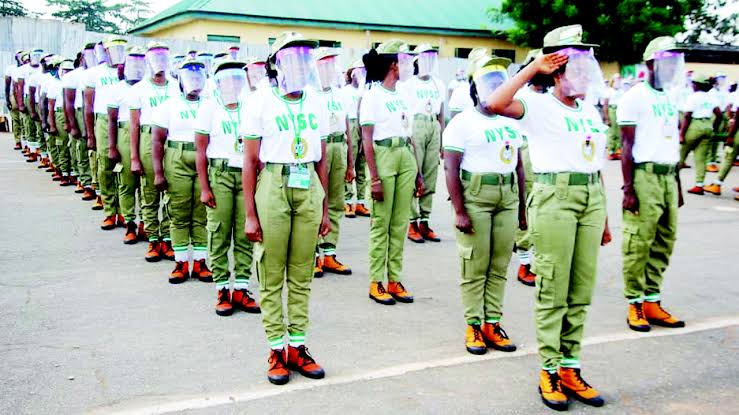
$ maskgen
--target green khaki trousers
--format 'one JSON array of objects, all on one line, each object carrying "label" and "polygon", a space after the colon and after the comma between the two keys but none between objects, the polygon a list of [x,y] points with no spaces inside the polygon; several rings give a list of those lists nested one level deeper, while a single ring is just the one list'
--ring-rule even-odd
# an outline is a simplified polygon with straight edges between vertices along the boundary
[{"label": "green khaki trousers", "polygon": [[134,175],[131,171],[130,123],[126,122],[118,122],[118,138],[117,145],[121,158],[122,169],[118,174],[118,181],[119,201],[121,212],[126,222],[133,222],[137,220],[136,209],[136,194],[140,184],[139,176]]},{"label": "green khaki trousers", "polygon": [[[706,159],[707,163],[718,164],[720,161],[720,148],[722,147],[722,143],[726,140],[728,132],[729,122],[728,118],[724,114],[718,128],[718,131],[713,134],[707,150],[707,154]],[[711,120],[715,119],[715,115],[713,119]]]},{"label": "green khaki trousers", "polygon": [[[309,324],[308,313],[314,262],[314,256],[323,209],[324,191],[313,164],[308,164],[311,175],[310,189],[289,188],[285,166],[280,164],[267,164],[258,176],[255,197],[256,207],[262,230],[263,241],[255,244],[254,255],[260,289],[263,323],[267,339],[271,341],[283,339],[286,332],[291,335],[305,335]],[[287,285],[287,323],[286,325],[282,294],[284,285]]]},{"label": "green khaki trousers", "polygon": [[398,282],[402,280],[402,265],[404,245],[408,224],[408,214],[413,197],[418,170],[412,149],[406,138],[396,137],[382,141],[392,140],[392,146],[384,146],[373,144],[377,172],[382,183],[384,200],[380,201],[371,200],[371,212],[369,250],[369,281],[378,282],[384,281],[386,274],[389,281]]},{"label": "green khaki trousers", "polygon": [[466,234],[457,230],[457,244],[461,265],[461,279],[460,284],[465,321],[469,324],[480,324],[484,321],[495,322],[501,320],[507,269],[511,258],[517,224],[518,193],[516,184],[485,185],[481,183],[481,176],[473,174],[469,181],[462,180],[464,205],[474,228],[474,234]]},{"label": "green khaki trousers", "polygon": [[160,221],[160,209],[161,193],[155,189],[154,180],[151,127],[143,126],[140,135],[139,152],[140,159],[144,173],[141,179],[141,213],[144,223],[145,229],[150,241],[170,239],[170,219],[166,208],[162,209],[162,218]]},{"label": "green khaki trousers", "polygon": [[[170,220],[170,232],[174,248],[187,248],[190,244],[198,249],[207,247],[208,236],[206,229],[206,207],[200,200],[201,189],[196,169],[193,143],[168,141],[165,149],[164,160],[164,171],[168,184],[168,189],[164,196],[167,200],[165,204]],[[244,228],[235,227],[234,233],[245,239]],[[251,268],[251,260],[246,266]],[[241,181],[239,176],[238,185]],[[243,199],[240,204],[243,206]],[[251,248],[248,253],[251,255]]]},{"label": "green khaki trousers", "polygon": [[[522,145],[520,148],[520,154],[524,168],[526,197],[531,194],[534,180],[534,175],[529,155],[529,148],[527,139],[525,137]],[[526,230],[521,230],[516,227],[516,249],[519,251],[530,251],[532,246],[531,241],[531,224],[527,224],[529,225]]]},{"label": "green khaki trousers", "polygon": [[98,187],[98,192],[102,197],[104,205],[104,210],[106,217],[116,215],[120,213],[118,194],[118,185],[117,176],[113,171],[116,163],[108,158],[108,151],[109,147],[108,140],[108,118],[107,114],[95,114],[95,130],[97,161]]},{"label": "green khaki trousers", "polygon": [[28,145],[32,149],[39,149],[41,145],[42,135],[40,124],[33,120],[30,115],[30,99],[27,97],[24,98],[26,108],[28,112],[27,114],[23,114],[24,116],[24,129]]},{"label": "green khaki trousers", "polygon": [[358,119],[349,119],[349,131],[352,142],[352,150],[355,172],[355,182],[345,184],[345,203],[352,203],[356,197],[356,203],[365,203],[367,187],[366,178],[366,160],[362,146],[361,129],[359,125]]},{"label": "green khaki trousers", "polygon": [[590,305],[596,278],[598,254],[606,218],[606,211],[604,190],[599,180],[585,185],[568,185],[570,173],[558,173],[555,184],[535,183],[529,200],[528,215],[529,224],[532,228],[532,240],[536,248],[533,271],[536,275],[535,319],[540,360],[543,368],[549,370],[570,364],[577,364],[580,352],[588,306]]},{"label": "green khaki trousers", "polygon": [[607,143],[608,147],[608,153],[611,154],[615,153],[621,149],[621,143],[620,130],[617,123],[617,115],[616,110],[618,109],[614,106],[609,106],[608,109],[610,124],[608,131],[608,139]]},{"label": "green khaki trousers", "polygon": [[[211,166],[209,170],[209,181],[216,203],[216,208],[207,208],[208,251],[213,278],[217,286],[228,286],[230,279],[228,253],[233,243],[234,268],[235,282],[248,282],[251,276],[252,254],[252,243],[246,238],[245,229],[246,214],[244,207],[242,179],[242,172],[240,168],[227,167],[225,159],[211,159]],[[181,237],[180,241],[190,239],[190,231],[178,232]],[[271,233],[273,228],[265,227],[266,233]],[[193,236],[202,237],[193,228]],[[194,237],[192,246],[197,246]],[[196,199],[199,201],[199,192]],[[192,162],[194,166],[194,153]],[[214,161],[219,162],[214,165]],[[170,159],[169,164],[173,163]]]},{"label": "green khaki trousers", "polygon": [[703,184],[706,173],[706,157],[711,138],[713,133],[712,122],[710,119],[693,119],[691,122],[685,135],[685,141],[680,150],[680,164],[685,163],[688,155],[691,151],[695,150],[694,156],[695,164],[695,181],[696,185]]},{"label": "green khaki trousers", "polygon": [[433,197],[436,188],[437,176],[440,162],[441,128],[439,123],[436,117],[424,115],[416,115],[414,119],[413,130],[413,139],[415,143],[417,164],[423,177],[424,183],[424,194],[419,198],[413,197],[411,207],[410,218],[412,221],[419,220],[427,220],[431,214]]},{"label": "green khaki trousers", "polygon": [[21,143],[21,138],[23,135],[23,128],[21,119],[21,115],[14,103],[14,98],[10,98],[13,103],[13,106],[10,112],[10,114],[12,125],[12,131],[16,145],[17,144]]},{"label": "green khaki trousers", "polygon": [[724,158],[720,169],[718,178],[722,181],[725,180],[728,175],[739,152],[739,137],[735,137],[734,143],[732,147],[724,146]]},{"label": "green khaki trousers", "polygon": [[678,219],[678,189],[675,174],[656,174],[652,172],[651,164],[647,164],[647,170],[638,169],[634,170],[634,187],[639,203],[638,215],[625,210],[623,212],[623,240],[622,245],[624,288],[624,296],[631,301],[639,301],[660,295],[663,277],[675,244]]},{"label": "green khaki trousers", "polygon": [[[42,154],[48,156],[49,154],[49,150],[47,141],[46,134],[43,130],[42,124],[41,119],[34,121],[37,140],[39,144],[39,148]],[[36,109],[36,113],[40,118],[42,115],[40,108],[40,106],[37,102]]]},{"label": "green khaki trousers", "polygon": [[340,226],[340,222],[344,215],[345,189],[345,180],[347,168],[347,145],[345,141],[341,142],[331,142],[331,140],[337,140],[343,137],[343,133],[330,135],[326,147],[326,166],[328,173],[328,188],[327,201],[331,226],[331,230],[322,240],[321,247],[325,249],[335,249],[338,243]]},{"label": "green khaki trousers", "polygon": [[90,153],[88,149],[86,133],[84,127],[83,112],[81,108],[80,109],[76,109],[75,116],[81,135],[81,139],[71,139],[74,141],[73,146],[75,150],[77,163],[76,170],[78,175],[78,179],[84,187],[91,187],[93,183],[92,178]]},{"label": "green khaki trousers", "polygon": [[54,135],[50,135],[50,148],[54,148],[52,155],[55,167],[67,175],[71,173],[73,169],[72,163],[72,159],[70,151],[70,138],[65,129],[66,122],[63,112],[55,111],[55,121],[58,133]]}]

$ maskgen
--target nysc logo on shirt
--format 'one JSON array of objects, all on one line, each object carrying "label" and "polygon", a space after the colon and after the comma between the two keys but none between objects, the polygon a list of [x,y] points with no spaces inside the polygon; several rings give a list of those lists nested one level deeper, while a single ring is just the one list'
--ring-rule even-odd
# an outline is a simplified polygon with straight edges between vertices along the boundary
[{"label": "nysc logo on shirt", "polygon": [[343,110],[343,105],[339,102],[333,100],[329,100],[331,101],[328,101],[328,110],[331,112],[339,112]]},{"label": "nysc logo on shirt", "polygon": [[408,109],[406,106],[404,101],[399,99],[393,99],[395,100],[390,100],[385,103],[385,105],[389,112],[392,113],[399,111],[407,111]]},{"label": "nysc logo on shirt", "polygon": [[196,110],[192,109],[181,111],[180,111],[179,115],[181,120],[194,120],[196,117]]},{"label": "nysc logo on shirt", "polygon": [[169,98],[168,96],[152,96],[154,97],[149,97],[149,101],[150,107],[156,107],[161,103]]},{"label": "nysc logo on shirt", "polygon": [[221,122],[222,126],[222,130],[225,135],[233,135],[237,134],[238,128],[238,122],[236,121],[232,121],[228,120],[230,121],[223,121]]},{"label": "nysc logo on shirt", "polygon": [[510,127],[506,126],[506,127],[490,129],[485,130],[485,138],[488,143],[493,143],[497,141],[510,140],[520,138],[520,135],[517,131]]},{"label": "nysc logo on shirt", "polygon": [[108,86],[117,84],[121,81],[116,77],[109,76],[105,76],[100,79],[101,86]]},{"label": "nysc logo on shirt", "polygon": [[290,128],[290,124],[296,125],[298,130],[305,130],[309,125],[312,130],[317,130],[318,128],[317,116],[313,113],[305,114],[301,113],[296,115],[292,114],[284,114],[275,118],[276,123],[279,131],[288,131]]},{"label": "nysc logo on shirt", "polygon": [[662,103],[653,104],[652,107],[653,113],[655,117],[662,117],[666,116],[671,117],[676,114],[675,107],[669,103],[664,102]]},{"label": "nysc logo on shirt", "polygon": [[417,97],[422,100],[429,99],[439,99],[440,95],[439,91],[436,90],[420,89],[418,90],[417,91]]},{"label": "nysc logo on shirt", "polygon": [[574,119],[566,116],[565,120],[568,132],[590,132],[595,133],[604,132],[595,127],[593,119],[579,118]]}]

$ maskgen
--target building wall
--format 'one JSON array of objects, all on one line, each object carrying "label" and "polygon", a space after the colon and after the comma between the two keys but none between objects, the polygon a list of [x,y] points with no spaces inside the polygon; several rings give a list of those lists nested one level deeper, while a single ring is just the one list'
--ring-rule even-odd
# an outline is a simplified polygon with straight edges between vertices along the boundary
[{"label": "building wall", "polygon": [[200,41],[205,41],[208,35],[216,35],[239,36],[242,42],[255,43],[267,43],[269,39],[275,37],[283,31],[298,31],[308,38],[321,40],[340,41],[343,47],[361,49],[370,47],[376,42],[382,42],[391,38],[399,38],[411,44],[427,43],[440,48],[440,56],[445,57],[455,57],[455,48],[466,48],[485,47],[495,49],[509,49],[516,50],[516,60],[521,61],[525,56],[528,50],[522,48],[518,48],[506,41],[496,39],[455,36],[428,35],[412,33],[399,33],[322,28],[317,28],[301,26],[290,26],[255,24],[209,20],[193,20],[179,25],[148,33],[144,36],[163,38],[183,38]]},{"label": "building wall", "polygon": [[731,82],[737,82],[739,79],[739,65],[704,63],[686,63],[686,69],[701,72],[709,76],[714,76],[718,73],[724,73]]}]

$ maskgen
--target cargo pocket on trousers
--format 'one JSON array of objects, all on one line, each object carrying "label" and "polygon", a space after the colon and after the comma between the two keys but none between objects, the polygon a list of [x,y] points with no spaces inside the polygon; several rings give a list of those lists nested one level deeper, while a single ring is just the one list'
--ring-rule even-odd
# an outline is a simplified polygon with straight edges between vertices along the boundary
[{"label": "cargo pocket on trousers", "polygon": [[473,254],[473,246],[464,246],[457,243],[459,258],[460,256],[461,273],[462,277],[466,277],[466,272],[469,267],[468,262],[472,260]]},{"label": "cargo pocket on trousers", "polygon": [[[628,253],[632,253],[639,249],[640,240],[639,235],[639,229],[638,225],[631,223],[624,223],[623,238],[623,252]],[[631,214],[627,212],[624,212],[624,215]]]},{"label": "cargo pocket on trousers", "polygon": [[163,212],[167,214],[165,215],[170,218],[171,221],[172,213],[170,205],[171,199],[169,193],[165,191],[166,192],[163,192],[161,200]]},{"label": "cargo pocket on trousers", "polygon": [[260,291],[265,289],[266,287],[265,275],[263,262],[264,248],[263,243],[258,242],[253,244],[253,260],[255,273],[260,289]]},{"label": "cargo pocket on trousers", "polygon": [[536,284],[536,299],[539,306],[546,308],[556,307],[558,304],[556,283],[554,273],[554,264],[545,260],[538,260],[534,262],[532,272],[537,275]]},{"label": "cargo pocket on trousers", "polygon": [[210,252],[212,250],[212,246],[213,240],[215,234],[218,230],[220,226],[220,222],[208,221],[207,220],[206,227],[206,228],[208,232],[208,248]]}]

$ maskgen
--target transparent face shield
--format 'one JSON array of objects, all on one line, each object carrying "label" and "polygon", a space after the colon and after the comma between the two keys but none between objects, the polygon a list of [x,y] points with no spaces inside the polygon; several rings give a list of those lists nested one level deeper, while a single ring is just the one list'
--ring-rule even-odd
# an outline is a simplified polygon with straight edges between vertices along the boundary
[{"label": "transparent face shield", "polygon": [[716,87],[719,91],[723,91],[728,92],[730,87],[728,80],[729,79],[725,76],[721,75],[716,77]]},{"label": "transparent face shield", "polygon": [[666,90],[677,88],[684,84],[685,63],[684,54],[677,52],[666,51],[655,53],[653,57],[654,84],[657,89]]},{"label": "transparent face shield", "polygon": [[493,92],[505,82],[509,78],[507,70],[504,66],[496,65],[484,67],[475,72],[473,78],[477,91],[478,98],[481,105],[484,107],[488,106],[489,99]]},{"label": "transparent face shield", "polygon": [[197,57],[198,61],[202,62],[205,67],[205,72],[206,74],[210,74],[212,73],[213,63],[214,58],[212,54],[202,54]]},{"label": "transparent face shield", "polygon": [[283,93],[287,94],[301,91],[308,86],[318,87],[317,72],[313,55],[313,49],[306,46],[297,46],[280,50],[276,54],[276,63],[278,74],[278,85],[281,89]]},{"label": "transparent face shield", "polygon": [[399,75],[399,81],[404,82],[412,78],[414,69],[413,66],[413,56],[409,54],[402,53],[398,53],[397,57],[398,61]]},{"label": "transparent face shield", "polygon": [[418,57],[418,75],[423,77],[437,74],[439,67],[438,57],[438,53],[434,51],[428,51],[421,53]]},{"label": "transparent face shield", "polygon": [[125,60],[124,73],[124,78],[130,85],[143,79],[145,74],[146,68],[146,64],[144,56],[138,55],[128,55]]},{"label": "transparent face shield", "polygon": [[570,97],[582,97],[588,94],[595,94],[603,89],[604,79],[599,65],[595,57],[592,49],[586,50],[581,50],[573,48],[567,48],[558,52],[568,56],[568,61],[566,65],[565,71],[561,79],[563,95]]},{"label": "transparent face shield", "polygon": [[124,63],[126,58],[125,47],[125,43],[117,43],[113,44],[106,48],[109,58],[110,59],[108,63],[112,65],[119,65]]},{"label": "transparent face shield", "polygon": [[326,89],[334,87],[336,85],[338,76],[338,71],[336,65],[336,57],[327,57],[316,62],[319,77],[320,85],[322,89]]},{"label": "transparent face shield", "polygon": [[40,64],[42,56],[43,56],[43,51],[41,50],[33,50],[30,54],[30,64],[33,66],[37,66]]},{"label": "transparent face shield", "polygon": [[229,69],[224,69],[217,72],[214,77],[220,99],[221,99],[224,105],[235,104],[239,102],[239,99],[246,84],[246,74],[244,70],[239,68],[233,68]]},{"label": "transparent face shield", "polygon": [[95,56],[95,60],[94,64],[91,64],[90,67],[98,65],[108,61],[107,60],[107,55],[106,55],[104,46],[100,43],[99,43],[95,45],[94,50]]},{"label": "transparent face shield", "polygon": [[146,61],[149,70],[151,74],[156,75],[162,73],[166,73],[169,66],[169,62],[170,54],[168,49],[160,48],[152,49],[146,52]]},{"label": "transparent face shield", "polygon": [[199,93],[204,89],[206,81],[206,69],[200,65],[188,65],[178,71],[178,75],[184,94],[189,95],[195,93]]},{"label": "transparent face shield", "polygon": [[354,68],[351,73],[352,83],[353,86],[360,89],[363,89],[366,83],[366,68],[362,67]]},{"label": "transparent face shield", "polygon": [[247,64],[247,75],[249,83],[252,88],[256,88],[261,80],[265,78],[267,74],[266,69],[266,63],[258,63]]},{"label": "transparent face shield", "polygon": [[466,72],[464,68],[461,68],[457,70],[455,74],[455,77],[457,81],[461,82],[465,81],[466,76],[465,72]]},{"label": "transparent face shield", "polygon": [[84,60],[85,68],[89,68],[93,67],[97,65],[97,61],[96,56],[94,49],[87,49],[83,50],[82,55]]}]

